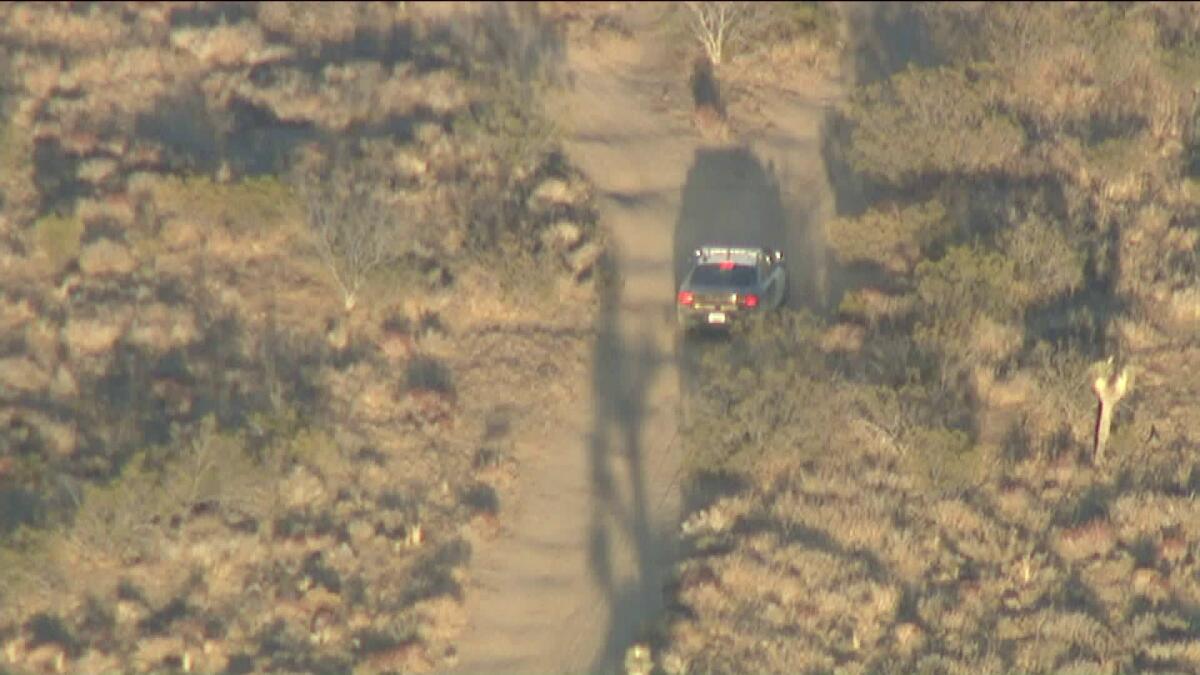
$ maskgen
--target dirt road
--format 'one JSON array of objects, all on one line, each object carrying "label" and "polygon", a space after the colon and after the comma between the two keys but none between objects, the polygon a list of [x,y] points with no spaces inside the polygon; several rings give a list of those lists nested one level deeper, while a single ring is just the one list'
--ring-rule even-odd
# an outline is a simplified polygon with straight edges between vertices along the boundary
[{"label": "dirt road", "polygon": [[[505,506],[509,534],[477,545],[468,602],[470,624],[461,641],[460,672],[598,672],[618,669],[624,650],[662,607],[662,588],[675,554],[681,499],[678,480],[682,451],[678,437],[680,387],[673,308],[677,268],[696,240],[726,235],[749,237],[755,243],[811,251],[810,226],[832,207],[816,143],[823,111],[817,97],[777,95],[764,114],[785,119],[769,132],[747,134],[740,146],[705,147],[689,123],[688,66],[673,60],[658,25],[663,4],[637,3],[623,15],[634,37],[569,46],[567,57],[574,84],[553,107],[565,126],[567,154],[590,178],[596,188],[602,224],[610,234],[621,284],[600,302],[590,387],[555,428],[526,444],[519,499]],[[804,255],[807,265],[794,286],[808,290],[819,286],[819,256]]]}]

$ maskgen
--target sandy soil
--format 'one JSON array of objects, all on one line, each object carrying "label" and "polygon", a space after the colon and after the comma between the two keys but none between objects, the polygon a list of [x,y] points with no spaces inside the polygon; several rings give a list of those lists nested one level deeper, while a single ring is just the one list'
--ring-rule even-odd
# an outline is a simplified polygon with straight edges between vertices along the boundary
[{"label": "sandy soil", "polygon": [[567,154],[589,177],[596,188],[602,223],[611,237],[621,284],[600,301],[590,381],[564,409],[558,428],[529,432],[521,444],[522,476],[517,498],[503,505],[504,533],[496,539],[477,541],[468,598],[469,626],[461,641],[460,672],[592,672],[617,670],[625,649],[661,610],[665,577],[675,555],[682,500],[679,482],[680,363],[688,356],[678,347],[673,312],[676,277],[686,254],[699,240],[779,246],[794,258],[793,298],[819,303],[824,258],[815,226],[833,210],[818,147],[827,90],[809,94],[767,92],[754,120],[734,124],[737,136],[730,145],[706,145],[691,125],[690,70],[663,36],[660,5],[636,2],[622,17],[633,31],[629,39],[610,34],[589,44],[571,43],[566,56],[573,84],[552,105],[565,128]]}]

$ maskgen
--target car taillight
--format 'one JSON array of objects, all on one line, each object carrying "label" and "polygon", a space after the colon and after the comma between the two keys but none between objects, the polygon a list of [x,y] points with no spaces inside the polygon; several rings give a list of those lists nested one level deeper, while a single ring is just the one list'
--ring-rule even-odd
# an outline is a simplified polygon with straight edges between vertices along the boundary
[{"label": "car taillight", "polygon": [[739,298],[741,302],[744,306],[749,308],[753,308],[757,306],[759,300],[757,295],[753,294],[747,294]]},{"label": "car taillight", "polygon": [[694,296],[693,292],[689,291],[679,291],[677,299],[679,304],[682,305],[689,306],[693,304],[694,300]]}]

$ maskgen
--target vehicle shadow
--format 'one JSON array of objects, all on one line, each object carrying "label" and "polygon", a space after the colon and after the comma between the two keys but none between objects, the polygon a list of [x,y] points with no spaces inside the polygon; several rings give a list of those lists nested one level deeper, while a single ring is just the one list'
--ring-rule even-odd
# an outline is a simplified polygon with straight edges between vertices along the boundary
[{"label": "vehicle shadow", "polygon": [[695,249],[703,245],[746,246],[785,249],[787,217],[776,176],[763,165],[748,147],[697,148],[682,191],[681,208],[674,230],[674,267],[676,288],[686,274]]},{"label": "vehicle shadow", "polygon": [[[772,168],[764,165],[750,148],[740,147],[697,148],[682,190],[680,212],[675,224],[673,262],[675,289],[680,286],[692,263],[695,249],[704,245],[744,246],[788,250],[788,212],[784,204],[779,182]],[[704,355],[724,347],[726,332],[690,332],[679,340],[677,353],[681,400],[686,411],[688,395],[700,384],[701,365]]]}]

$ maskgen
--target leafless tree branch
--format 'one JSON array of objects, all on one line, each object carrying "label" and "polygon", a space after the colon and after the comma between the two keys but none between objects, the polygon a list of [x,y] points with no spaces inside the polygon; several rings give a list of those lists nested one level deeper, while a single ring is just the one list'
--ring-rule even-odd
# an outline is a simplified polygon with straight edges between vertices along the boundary
[{"label": "leafless tree branch", "polygon": [[687,1],[683,3],[689,12],[691,31],[701,45],[709,59],[715,65],[720,65],[730,42],[737,38],[753,9],[753,3],[749,2],[714,1],[706,2]]},{"label": "leafless tree branch", "polygon": [[411,228],[406,227],[382,194],[387,185],[386,172],[373,170],[372,164],[359,158],[339,157],[328,171],[303,173],[296,179],[306,212],[308,225],[314,235],[317,251],[342,292],[345,307],[348,312],[356,306],[359,292],[371,274],[403,253],[403,246],[408,240]]}]

